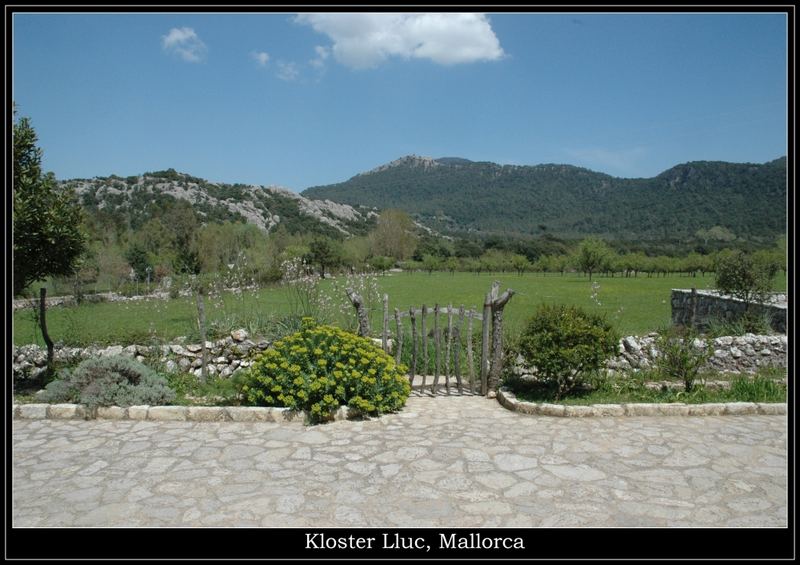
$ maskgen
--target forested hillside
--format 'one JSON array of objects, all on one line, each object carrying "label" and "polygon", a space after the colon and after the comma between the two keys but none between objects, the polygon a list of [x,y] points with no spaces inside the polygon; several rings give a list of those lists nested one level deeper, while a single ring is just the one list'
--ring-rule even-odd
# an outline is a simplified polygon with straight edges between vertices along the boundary
[{"label": "forested hillside", "polygon": [[534,166],[501,165],[455,158],[434,159],[408,156],[337,184],[309,188],[302,193],[304,197],[326,199],[348,204],[403,209],[434,229],[456,232],[479,232],[530,235],[548,233],[567,238],[578,238],[592,235],[610,239],[634,241],[698,238],[707,230],[720,226],[736,237],[751,241],[771,241],[786,229],[786,157],[760,165],[701,161],[678,165],[653,178],[630,179],[620,178],[569,165],[546,164]]}]

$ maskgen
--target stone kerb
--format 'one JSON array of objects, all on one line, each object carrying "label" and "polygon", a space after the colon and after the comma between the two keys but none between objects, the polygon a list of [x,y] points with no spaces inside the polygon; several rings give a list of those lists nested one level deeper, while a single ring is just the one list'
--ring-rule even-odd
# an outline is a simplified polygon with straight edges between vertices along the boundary
[{"label": "stone kerb", "polygon": [[[201,406],[161,406],[99,407],[93,411],[81,404],[15,404],[12,409],[13,419],[44,419],[77,420],[98,419],[119,420],[178,421],[201,422],[271,422],[275,423],[308,421],[310,416],[307,412],[278,407]],[[360,419],[365,415],[346,406],[342,406],[333,413],[333,421]]]},{"label": "stone kerb", "polygon": [[512,391],[502,387],[498,392],[497,397],[501,405],[510,410],[524,414],[547,416],[572,417],[642,416],[709,416],[732,415],[785,415],[787,411],[787,403],[756,403],[742,402],[695,404],[671,403],[642,403],[598,404],[582,406],[563,405],[520,401]]}]

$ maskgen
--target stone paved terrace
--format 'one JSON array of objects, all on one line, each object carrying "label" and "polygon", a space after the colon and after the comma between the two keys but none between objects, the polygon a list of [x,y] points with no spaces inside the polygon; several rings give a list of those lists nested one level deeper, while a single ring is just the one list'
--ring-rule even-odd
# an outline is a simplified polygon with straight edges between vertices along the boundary
[{"label": "stone paved terrace", "polygon": [[368,421],[345,421],[311,427],[290,423],[17,420],[13,421],[13,526],[381,526],[385,527],[600,526],[787,526],[787,425],[785,416],[551,418],[512,413],[494,401],[479,397],[411,397],[403,412]]}]

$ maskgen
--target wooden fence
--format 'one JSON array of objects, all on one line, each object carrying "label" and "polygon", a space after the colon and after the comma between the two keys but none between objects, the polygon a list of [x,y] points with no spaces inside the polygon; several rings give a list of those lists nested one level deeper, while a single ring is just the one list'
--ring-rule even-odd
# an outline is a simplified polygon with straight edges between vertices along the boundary
[{"label": "wooden fence", "polygon": [[[499,283],[495,282],[486,297],[482,313],[473,308],[466,309],[463,304],[455,308],[452,304],[441,306],[436,302],[431,309],[424,304],[419,308],[412,307],[407,310],[394,309],[390,318],[389,295],[383,294],[383,313],[380,337],[383,350],[394,355],[396,362],[405,364],[408,368],[409,380],[413,387],[426,391],[428,379],[432,379],[430,391],[434,395],[439,389],[439,379],[443,377],[446,394],[451,394],[452,378],[458,394],[464,394],[468,386],[468,393],[485,395],[495,390],[499,381],[502,365],[502,310],[515,291],[510,289],[498,298]],[[359,333],[365,336],[370,334],[367,314],[361,297],[348,288],[347,294],[356,309],[359,322]],[[477,323],[481,323],[480,341],[475,333]],[[476,346],[479,346],[480,354],[479,364],[476,363]],[[421,377],[421,385],[415,386],[415,377]],[[395,342],[390,348],[390,340]]]}]

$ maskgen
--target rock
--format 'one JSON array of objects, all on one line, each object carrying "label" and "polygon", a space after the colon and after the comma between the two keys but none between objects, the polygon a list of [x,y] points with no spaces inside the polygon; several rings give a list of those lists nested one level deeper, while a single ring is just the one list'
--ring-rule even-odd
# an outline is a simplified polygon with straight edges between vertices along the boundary
[{"label": "rock", "polygon": [[100,352],[100,356],[106,357],[122,355],[123,351],[123,347],[120,345],[115,345],[117,346],[112,346],[105,349]]},{"label": "rock", "polygon": [[638,354],[641,350],[641,348],[637,342],[635,336],[628,336],[623,339],[623,343],[626,350],[631,353]]},{"label": "rock", "polygon": [[199,344],[190,344],[186,346],[187,350],[192,353],[197,353],[201,352],[202,348],[203,347]]},{"label": "rock", "polygon": [[169,348],[173,354],[178,355],[185,355],[187,352],[185,348],[180,345],[176,344],[173,344],[169,346]]},{"label": "rock", "polygon": [[742,351],[736,347],[734,346],[730,348],[730,355],[734,358],[738,359],[742,357]]},{"label": "rock", "polygon": [[164,365],[165,370],[169,373],[175,373],[178,367],[178,365],[175,361],[171,360],[168,360]]},{"label": "rock", "polygon": [[187,419],[187,408],[182,406],[153,406],[148,409],[147,420],[159,420],[163,421],[167,420],[172,421],[182,421]]},{"label": "rock", "polygon": [[268,348],[270,344],[269,342],[265,340],[261,340],[256,344],[257,346],[260,350],[264,350]]},{"label": "rock", "polygon": [[129,346],[123,348],[123,353],[128,356],[135,357],[138,353],[136,345],[129,345]]},{"label": "rock", "polygon": [[181,369],[182,370],[186,371],[187,370],[191,367],[192,363],[188,358],[181,358],[178,360],[178,364]]},{"label": "rock", "polygon": [[723,337],[716,338],[714,341],[715,345],[722,346],[728,346],[732,344],[734,339],[730,336],[721,336]]},{"label": "rock", "polygon": [[239,329],[231,332],[231,338],[237,342],[241,342],[248,338],[248,333],[243,329]]},{"label": "rock", "polygon": [[214,359],[214,363],[221,364],[228,364],[228,358],[224,356],[221,356]]}]

